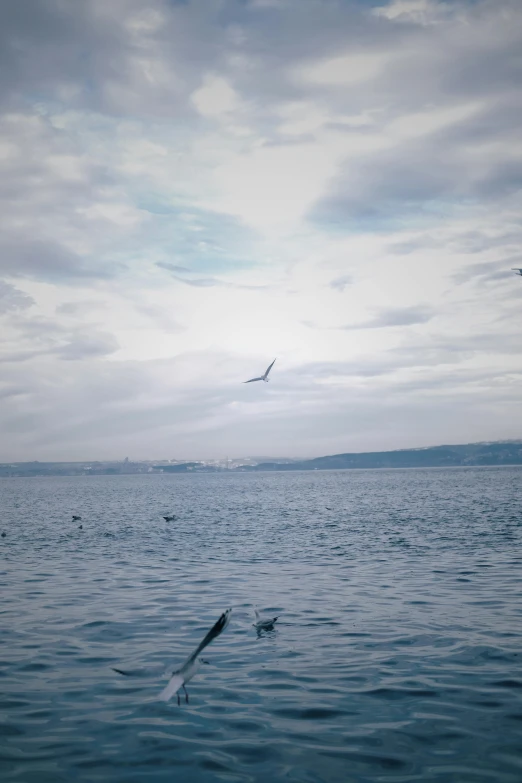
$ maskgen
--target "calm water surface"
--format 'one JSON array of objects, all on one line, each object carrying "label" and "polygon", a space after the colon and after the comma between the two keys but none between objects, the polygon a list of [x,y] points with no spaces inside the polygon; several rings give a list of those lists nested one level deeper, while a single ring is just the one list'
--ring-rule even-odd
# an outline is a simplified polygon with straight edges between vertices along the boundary
[{"label": "calm water surface", "polygon": [[[317,783],[448,781],[519,783],[522,779],[522,472],[519,468],[218,475],[0,479],[0,527],[8,536],[0,539],[0,769],[3,781],[22,783],[169,781],[255,781]],[[189,685],[190,704],[161,703],[156,698],[166,679],[123,679],[110,666],[180,663],[227,606],[234,606],[231,625],[204,655],[210,661]],[[275,630],[258,636],[253,626],[252,603],[282,617]],[[69,520],[74,512],[83,515],[83,530]],[[167,525],[160,516],[171,511],[180,517]]]}]

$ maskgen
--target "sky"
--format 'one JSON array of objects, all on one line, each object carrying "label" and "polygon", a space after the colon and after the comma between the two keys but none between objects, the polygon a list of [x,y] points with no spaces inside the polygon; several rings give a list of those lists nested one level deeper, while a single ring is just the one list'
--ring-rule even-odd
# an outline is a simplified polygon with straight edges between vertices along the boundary
[{"label": "sky", "polygon": [[[27,0],[0,6],[0,460],[197,459],[250,456],[303,457],[522,437],[522,280],[510,268],[522,266],[522,4],[517,0],[391,0],[64,0]],[[270,384],[241,382],[263,372],[276,356]]]}]

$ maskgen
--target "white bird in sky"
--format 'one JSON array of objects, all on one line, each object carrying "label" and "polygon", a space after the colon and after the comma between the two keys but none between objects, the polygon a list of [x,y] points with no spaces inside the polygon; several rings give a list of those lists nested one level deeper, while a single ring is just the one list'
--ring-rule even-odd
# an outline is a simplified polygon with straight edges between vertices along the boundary
[{"label": "white bird in sky", "polygon": [[250,379],[242,383],[249,383],[257,381],[261,381],[268,382],[268,375],[270,371],[276,360],[277,359],[274,359],[265,372],[264,375]]},{"label": "white bird in sky", "polygon": [[[178,693],[178,706],[180,703],[180,697],[178,692],[182,687],[185,694],[185,700],[187,704],[189,699],[185,684],[189,682],[195,675],[199,669],[202,662],[198,656],[203,650],[207,646],[216,638],[220,635],[227,626],[230,620],[231,608],[223,613],[198,646],[179,669],[173,672],[170,681],[159,695],[159,699],[166,702],[169,701],[174,694]],[[129,671],[113,668],[117,673],[129,676],[141,676],[151,672],[146,670]]]},{"label": "white bird in sky", "polygon": [[522,268],[512,268],[512,271],[515,271],[518,275],[522,276]]}]

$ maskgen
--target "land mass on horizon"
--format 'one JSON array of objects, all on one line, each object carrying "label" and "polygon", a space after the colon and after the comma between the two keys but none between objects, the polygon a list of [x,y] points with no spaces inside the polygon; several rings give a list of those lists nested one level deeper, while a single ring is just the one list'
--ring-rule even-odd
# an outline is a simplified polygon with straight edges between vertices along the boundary
[{"label": "land mass on horizon", "polygon": [[202,461],[167,460],[163,461],[131,461],[127,458],[122,461],[47,462],[34,461],[30,462],[0,463],[0,477],[42,476],[105,475],[160,473],[287,471],[355,469],[488,466],[522,465],[522,440],[513,440],[453,445],[375,452],[342,453],[309,459],[271,458],[242,458]]}]

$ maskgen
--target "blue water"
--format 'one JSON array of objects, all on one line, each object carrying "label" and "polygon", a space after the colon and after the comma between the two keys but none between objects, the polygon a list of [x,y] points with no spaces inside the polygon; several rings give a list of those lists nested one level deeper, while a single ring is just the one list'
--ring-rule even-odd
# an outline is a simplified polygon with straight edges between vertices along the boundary
[{"label": "blue water", "polygon": [[[22,783],[166,781],[255,781],[315,783],[446,781],[520,783],[522,775],[522,472],[521,468],[166,476],[135,476],[1,479],[0,529],[8,533],[0,542],[0,768],[3,781]],[[230,626],[205,652],[209,662],[189,685],[190,704],[162,703],[156,697],[167,680],[122,678],[110,666],[181,663],[227,606],[234,606]],[[274,631],[258,635],[253,627],[252,603],[281,618]],[[83,515],[83,530],[69,520],[74,512]],[[171,511],[180,517],[167,525],[160,516]]]}]

